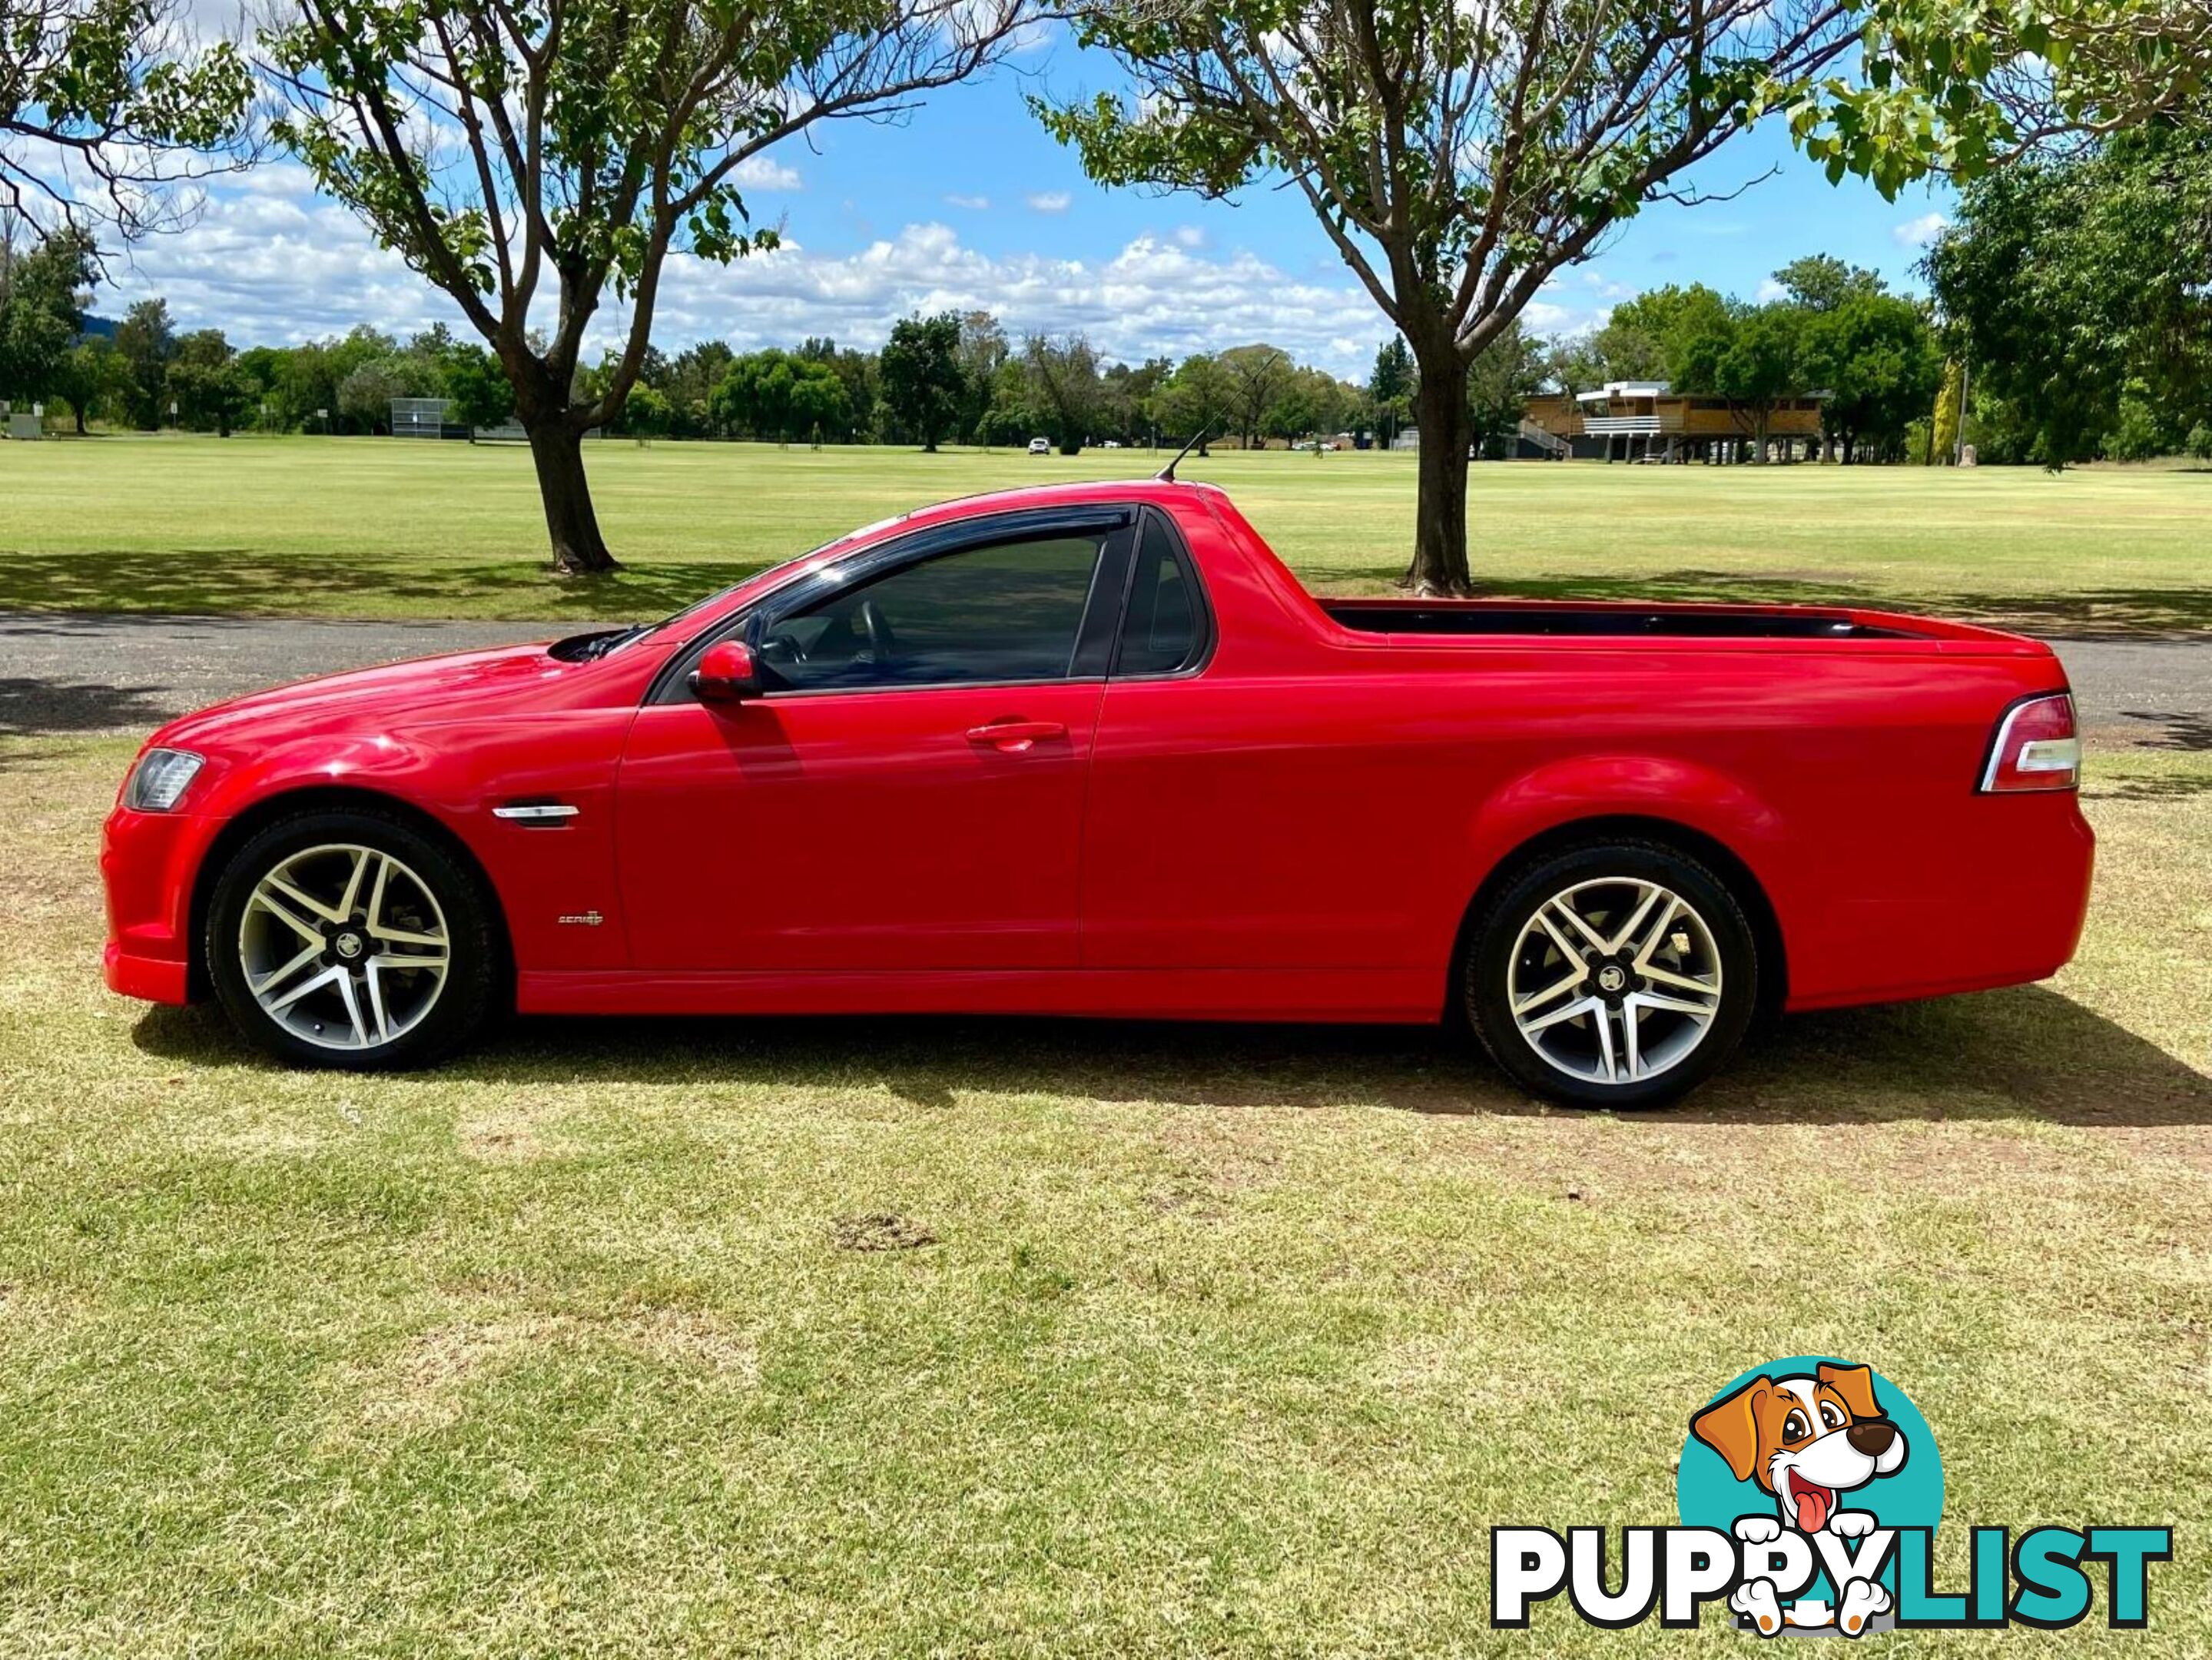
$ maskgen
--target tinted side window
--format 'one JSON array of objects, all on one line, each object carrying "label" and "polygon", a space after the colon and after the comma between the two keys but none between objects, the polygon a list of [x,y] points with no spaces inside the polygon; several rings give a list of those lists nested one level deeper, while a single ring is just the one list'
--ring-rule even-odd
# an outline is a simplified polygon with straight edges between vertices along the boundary
[{"label": "tinted side window", "polygon": [[1139,550],[1115,671],[1123,676],[1172,672],[1188,665],[1200,642],[1200,614],[1197,598],[1186,571],[1161,534],[1147,533]]},{"label": "tinted side window", "polygon": [[770,686],[793,690],[1039,680],[1066,677],[1104,538],[1098,532],[991,545],[912,564],[774,622],[763,637],[759,659]]}]

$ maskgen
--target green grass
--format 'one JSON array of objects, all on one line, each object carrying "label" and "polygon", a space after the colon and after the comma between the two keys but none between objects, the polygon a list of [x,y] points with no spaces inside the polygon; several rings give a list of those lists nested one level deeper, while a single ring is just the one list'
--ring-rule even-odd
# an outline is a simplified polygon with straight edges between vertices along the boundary
[{"label": "green grass", "polygon": [[[1424,1034],[977,1022],[526,1024],[451,1070],[419,1077],[334,1079],[264,1067],[205,1012],[145,1011],[99,988],[94,844],[128,744],[46,737],[0,751],[0,1617],[6,1655],[1647,1653],[1751,1651],[1733,1633],[1595,1634],[1551,1603],[1510,1642],[1484,1627],[1488,1527],[1501,1522],[1665,1523],[1687,1414],[1740,1368],[1777,1354],[1836,1350],[1871,1362],[1910,1390],[1939,1436],[1948,1482],[1943,1574],[1959,1578],[1966,1523],[2173,1520],[2180,1531],[2131,1654],[2181,1657],[2212,1648],[2211,1362],[2212,756],[2136,752],[2096,758],[2088,806],[2103,838],[2097,901],[2081,959],[2051,986],[1796,1021],[1681,1110],[1626,1118],[1540,1110]],[[1905,1639],[2004,1654],[2116,1646],[2096,1623],[2069,1634]],[[878,1253],[845,1249],[886,1213],[933,1243]]]},{"label": "green grass", "polygon": [[[656,614],[859,524],[949,496],[1038,480],[1150,472],[1159,459],[1140,451],[1036,459],[1018,453],[609,442],[590,451],[595,496],[611,544],[631,569],[612,580],[560,583],[545,575],[544,532],[528,453],[519,448],[356,440],[118,438],[0,446],[0,606],[301,614],[603,618]],[[2065,632],[2174,632],[2212,627],[2212,577],[2203,556],[2212,470],[2090,470],[2054,477],[2032,470],[1609,467],[1594,464],[1478,465],[1471,489],[1476,575],[1493,593],[1892,602]],[[1227,453],[1186,464],[1187,476],[1220,483],[1305,579],[1326,589],[1376,589],[1402,571],[1410,542],[1415,472],[1407,455]]]}]

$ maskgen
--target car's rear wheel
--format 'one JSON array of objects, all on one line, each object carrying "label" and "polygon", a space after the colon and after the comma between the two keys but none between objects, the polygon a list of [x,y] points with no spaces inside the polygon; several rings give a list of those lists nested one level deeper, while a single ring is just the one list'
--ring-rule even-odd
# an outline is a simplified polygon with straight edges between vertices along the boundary
[{"label": "car's rear wheel", "polygon": [[1503,1069],[1531,1091],[1575,1106],[1649,1107],[1677,1099],[1713,1074],[1734,1053],[1758,1006],[1760,966],[1755,937],[1741,905],[1724,881],[1702,864],[1670,846],[1638,841],[1608,841],[1566,848],[1516,874],[1484,908],[1464,960],[1463,997],[1474,1031]]},{"label": "car's rear wheel", "polygon": [[235,1025],[256,1045],[296,1066],[386,1070],[427,1064],[451,1052],[480,1030],[490,1008],[498,939],[480,883],[447,849],[400,818],[371,811],[307,812],[263,829],[236,852],[220,876],[210,905],[204,947],[213,986]]}]

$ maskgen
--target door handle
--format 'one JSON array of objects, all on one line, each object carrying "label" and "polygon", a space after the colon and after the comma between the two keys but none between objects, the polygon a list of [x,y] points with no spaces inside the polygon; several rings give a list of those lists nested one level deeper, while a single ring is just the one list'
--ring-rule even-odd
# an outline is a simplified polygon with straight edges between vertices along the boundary
[{"label": "door handle", "polygon": [[964,736],[972,744],[990,745],[1005,753],[1027,753],[1039,739],[1066,739],[1068,731],[1062,722],[1013,720],[994,722],[969,728]]}]

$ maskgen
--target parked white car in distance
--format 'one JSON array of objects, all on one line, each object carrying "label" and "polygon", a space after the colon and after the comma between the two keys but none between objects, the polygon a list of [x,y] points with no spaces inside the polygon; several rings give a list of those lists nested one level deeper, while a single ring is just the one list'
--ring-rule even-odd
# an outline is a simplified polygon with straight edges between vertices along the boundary
[{"label": "parked white car in distance", "polygon": [[1048,455],[1052,450],[1049,440],[1042,436],[1031,438],[1027,447],[1027,453],[1031,456],[1041,456]]}]

